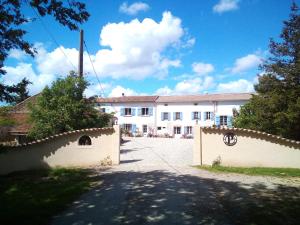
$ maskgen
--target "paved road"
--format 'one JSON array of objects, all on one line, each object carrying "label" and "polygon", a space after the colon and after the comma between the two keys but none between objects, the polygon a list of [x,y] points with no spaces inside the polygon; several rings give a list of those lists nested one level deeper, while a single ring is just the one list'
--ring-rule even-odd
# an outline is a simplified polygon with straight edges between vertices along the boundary
[{"label": "paved road", "polygon": [[[296,192],[299,198],[299,187],[289,187],[281,185],[280,180],[268,179],[261,177],[252,178],[247,176],[237,175],[218,175],[190,167],[193,140],[169,139],[127,138],[121,148],[121,165],[99,173],[100,184],[93,190],[85,194],[66,211],[54,219],[53,224],[78,225],[95,225],[126,224],[141,225],[145,224],[156,225],[169,225],[176,224],[180,225],[207,224],[260,224],[253,221],[256,217],[249,217],[250,209],[255,212],[261,212],[262,200],[266,196],[281,195],[279,196],[295,197]],[[280,224],[277,217],[269,216],[268,224]],[[287,220],[278,213],[284,225]],[[296,221],[300,218],[292,215],[291,219]]]}]

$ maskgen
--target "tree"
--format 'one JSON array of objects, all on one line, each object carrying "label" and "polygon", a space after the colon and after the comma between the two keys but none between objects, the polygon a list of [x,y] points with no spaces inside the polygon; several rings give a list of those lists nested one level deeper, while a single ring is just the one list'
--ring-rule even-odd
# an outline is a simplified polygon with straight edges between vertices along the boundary
[{"label": "tree", "polygon": [[280,35],[281,42],[277,42],[272,39],[270,41],[269,48],[270,56],[260,67],[264,74],[259,77],[259,81],[255,88],[257,94],[253,96],[249,102],[242,107],[239,115],[235,118],[234,125],[239,127],[255,129],[293,139],[300,140],[300,54],[300,21],[299,8],[294,2],[291,7],[290,19],[284,22],[284,26]]},{"label": "tree", "polygon": [[[42,17],[49,15],[54,17],[56,21],[72,30],[78,30],[78,25],[76,24],[85,22],[89,18],[89,13],[85,9],[85,4],[77,1],[41,0],[3,0],[0,4],[0,75],[3,75],[7,72],[3,69],[4,65],[4,62],[11,49],[19,49],[32,56],[36,55],[36,51],[31,43],[23,39],[26,32],[23,25],[34,20],[23,14],[21,10],[24,5],[26,4],[33,9],[37,16]],[[11,91],[7,90],[11,87],[1,84],[0,85],[0,100],[10,100]]]},{"label": "tree", "polygon": [[29,133],[30,138],[37,139],[63,132],[86,128],[101,127],[106,126],[111,118],[110,114],[99,113],[93,106],[93,102],[83,98],[83,93],[88,84],[83,78],[74,75],[70,75],[64,79],[59,79],[53,83],[51,88],[47,86],[45,88],[37,98],[36,103],[29,105],[30,111],[30,121],[32,122],[33,126]]}]

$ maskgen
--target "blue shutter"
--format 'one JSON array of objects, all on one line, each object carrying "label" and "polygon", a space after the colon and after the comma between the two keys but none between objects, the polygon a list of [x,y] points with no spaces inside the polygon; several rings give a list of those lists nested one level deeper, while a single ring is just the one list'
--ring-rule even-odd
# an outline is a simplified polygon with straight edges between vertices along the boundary
[{"label": "blue shutter", "polygon": [[135,108],[131,108],[131,115],[134,116],[136,115],[136,109]]},{"label": "blue shutter", "polygon": [[232,126],[232,116],[227,116],[227,125],[230,129]]},{"label": "blue shutter", "polygon": [[149,109],[149,116],[153,116],[153,108],[151,106]]},{"label": "blue shutter", "polygon": [[176,120],[176,114],[177,113],[173,112],[173,120]]},{"label": "blue shutter", "polygon": [[184,130],[184,134],[187,134],[187,127],[185,125]]},{"label": "blue shutter", "polygon": [[164,121],[164,116],[163,118],[164,114],[163,111],[162,113],[161,111],[161,121]]},{"label": "blue shutter", "polygon": [[201,120],[201,112],[198,112],[198,119]]},{"label": "blue shutter", "polygon": [[194,112],[191,112],[191,120],[192,120],[196,119],[194,117]]},{"label": "blue shutter", "polygon": [[124,116],[125,114],[125,108],[121,108],[120,113],[121,116]]},{"label": "blue shutter", "polygon": [[171,116],[169,112],[168,114],[168,121],[172,120],[171,119]]},{"label": "blue shutter", "polygon": [[216,120],[216,126],[220,126],[220,116],[218,116],[214,117],[216,118],[215,122]]},{"label": "blue shutter", "polygon": [[206,117],[206,112],[203,112],[203,116],[204,122],[207,118]]},{"label": "blue shutter", "polygon": [[214,112],[211,112],[211,120],[214,121]]},{"label": "blue shutter", "polygon": [[136,131],[136,125],[134,124],[132,124],[132,133],[135,133]]},{"label": "blue shutter", "polygon": [[184,113],[180,112],[180,120],[183,120],[183,114]]},{"label": "blue shutter", "polygon": [[138,108],[138,116],[141,116],[142,112],[142,108]]}]

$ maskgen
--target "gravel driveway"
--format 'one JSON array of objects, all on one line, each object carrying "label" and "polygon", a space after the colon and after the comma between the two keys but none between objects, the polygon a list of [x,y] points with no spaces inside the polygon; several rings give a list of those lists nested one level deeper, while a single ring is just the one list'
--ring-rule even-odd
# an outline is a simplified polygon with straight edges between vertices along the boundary
[{"label": "gravel driveway", "polygon": [[216,174],[190,167],[192,160],[192,150],[193,140],[146,138],[127,138],[121,147],[121,165],[106,170],[98,169],[99,185],[91,191],[85,194],[66,211],[54,218],[53,224],[79,225],[93,225],[128,224],[141,225],[145,224],[156,225],[167,225],[176,224],[181,225],[208,224],[297,224],[300,220],[300,181],[296,179],[284,179],[265,177],[255,177],[233,174]]}]

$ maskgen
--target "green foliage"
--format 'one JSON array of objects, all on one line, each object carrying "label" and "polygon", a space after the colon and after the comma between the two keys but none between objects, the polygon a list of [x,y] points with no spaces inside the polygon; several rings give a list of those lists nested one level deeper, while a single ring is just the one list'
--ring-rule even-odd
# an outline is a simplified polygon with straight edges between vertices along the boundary
[{"label": "green foliage", "polygon": [[107,125],[112,115],[100,113],[95,109],[93,107],[93,102],[83,99],[83,93],[87,86],[87,82],[82,78],[70,75],[64,79],[59,79],[53,83],[51,89],[47,86],[37,98],[36,103],[29,105],[30,111],[30,119],[33,123],[33,127],[29,133],[29,137],[36,139],[68,131],[87,128],[98,127],[102,127]]},{"label": "green foliage", "polygon": [[215,166],[197,166],[197,168],[202,169],[204,169],[212,172],[231,173],[236,173],[249,175],[258,176],[265,176],[286,177],[300,177],[300,169],[294,168],[276,168],[256,167],[228,167],[217,165]]},{"label": "green foliage", "polygon": [[58,168],[54,169],[44,170],[37,170],[22,172],[18,172],[5,176],[0,176],[0,224],[9,224],[13,225],[22,224],[29,224],[34,225],[49,224],[51,218],[63,210],[73,201],[83,193],[91,188],[95,179],[91,177],[92,171],[86,169]]},{"label": "green foliage", "polygon": [[[34,10],[39,17],[43,17],[48,15],[54,17],[56,21],[72,30],[78,30],[78,23],[83,23],[88,19],[89,15],[85,8],[85,4],[77,1],[42,0],[5,0],[0,2],[0,68],[0,76],[7,72],[3,69],[5,60],[8,55],[10,50],[15,49],[19,49],[32,56],[35,56],[36,51],[32,44],[24,39],[24,35],[27,33],[24,24],[34,21],[37,18],[31,18],[27,15],[24,14],[24,9],[26,5]],[[15,86],[8,86],[0,83],[0,101],[16,102],[11,94],[16,92],[14,90]],[[21,83],[18,85],[22,85],[22,81]]]},{"label": "green foliage", "polygon": [[261,66],[263,73],[259,78],[259,83],[255,87],[257,94],[246,104],[242,107],[240,113],[234,120],[234,126],[238,127],[258,130],[292,139],[300,140],[300,54],[300,19],[298,6],[293,3],[289,20],[284,22],[284,26],[280,36],[282,42],[275,42],[272,38],[269,47],[271,56]]},{"label": "green foliage", "polygon": [[9,111],[10,111],[12,107],[10,106],[4,106],[0,107],[0,126],[11,126],[15,124],[15,121],[10,118],[9,115]]}]

